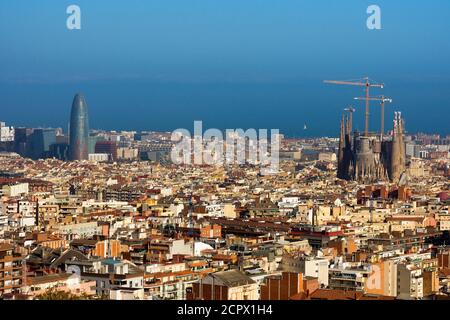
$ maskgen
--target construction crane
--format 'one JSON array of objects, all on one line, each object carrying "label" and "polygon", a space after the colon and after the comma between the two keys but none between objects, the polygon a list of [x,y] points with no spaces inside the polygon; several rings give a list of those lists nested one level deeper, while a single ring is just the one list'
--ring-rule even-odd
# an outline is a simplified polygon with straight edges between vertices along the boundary
[{"label": "construction crane", "polygon": [[348,111],[349,113],[350,130],[351,131],[352,131],[353,113],[357,110],[355,109],[351,106],[348,106],[350,107],[344,109],[344,111]]},{"label": "construction crane", "polygon": [[364,86],[365,88],[366,95],[365,124],[365,136],[369,135],[369,101],[370,96],[369,91],[371,87],[373,87],[384,88],[384,84],[374,83],[367,77],[353,81],[349,81],[329,80],[325,80],[324,83],[332,84],[347,85],[360,86]]},{"label": "construction crane", "polygon": [[[393,100],[384,96],[385,95],[382,95],[378,97],[369,97],[369,100],[372,101],[380,101],[381,107],[381,127],[380,129],[382,137],[384,134],[385,128],[384,130],[385,118],[385,102],[392,103]],[[364,100],[367,98],[363,97],[356,97],[353,99],[358,100]]]}]

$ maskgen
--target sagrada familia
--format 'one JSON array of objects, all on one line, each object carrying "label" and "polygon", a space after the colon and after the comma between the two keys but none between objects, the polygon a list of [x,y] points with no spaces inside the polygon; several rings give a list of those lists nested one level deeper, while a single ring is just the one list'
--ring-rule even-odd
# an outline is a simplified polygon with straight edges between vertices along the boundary
[{"label": "sagrada familia", "polygon": [[395,112],[394,123],[392,134],[384,136],[382,132],[377,134],[373,133],[366,134],[364,133],[352,132],[351,123],[348,118],[342,118],[340,128],[340,135],[338,155],[338,170],[337,174],[338,178],[351,181],[357,181],[365,184],[374,183],[382,181],[389,181],[395,183],[399,183],[405,178],[406,172],[406,151],[404,137],[404,121],[401,116],[401,112]]}]

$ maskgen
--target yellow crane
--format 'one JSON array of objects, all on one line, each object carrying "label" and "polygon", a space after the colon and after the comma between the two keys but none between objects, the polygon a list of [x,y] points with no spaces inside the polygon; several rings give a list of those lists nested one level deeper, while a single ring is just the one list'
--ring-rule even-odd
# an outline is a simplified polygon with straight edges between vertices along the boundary
[{"label": "yellow crane", "polygon": [[349,80],[351,81],[331,80],[324,80],[324,83],[332,84],[345,85],[361,86],[365,87],[366,96],[365,101],[366,99],[365,120],[365,136],[369,136],[369,108],[370,96],[369,91],[371,87],[373,87],[384,88],[384,84],[376,83],[372,82],[369,78],[370,77],[366,77],[364,78],[355,80],[355,81]]},{"label": "yellow crane", "polygon": [[[380,101],[381,107],[381,127],[380,129],[381,135],[384,135],[384,131],[385,131],[384,127],[385,121],[385,102],[392,103],[393,100],[384,96],[385,95],[382,95],[378,97],[369,97],[368,100],[371,101]],[[368,98],[364,97],[356,97],[353,99],[358,100],[365,100]]]}]

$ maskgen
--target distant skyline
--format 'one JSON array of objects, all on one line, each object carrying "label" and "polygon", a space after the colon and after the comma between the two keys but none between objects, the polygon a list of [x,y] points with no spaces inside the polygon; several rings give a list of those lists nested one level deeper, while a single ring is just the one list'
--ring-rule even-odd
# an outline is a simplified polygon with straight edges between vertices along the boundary
[{"label": "distant skyline", "polygon": [[[363,130],[363,102],[354,102],[353,97],[362,95],[362,89],[357,87],[342,87],[324,84],[323,79],[352,79],[368,76],[387,85],[384,90],[373,90],[373,94],[384,94],[395,100],[386,110],[386,130],[392,129],[393,111],[402,111],[408,132],[420,132],[450,134],[448,122],[450,75],[450,44],[447,33],[450,28],[450,2],[446,0],[396,2],[384,0],[313,1],[287,0],[210,1],[206,0],[172,1],[135,0],[116,2],[78,0],[62,1],[43,0],[39,1],[13,0],[0,2],[0,97],[0,120],[15,126],[47,126],[67,128],[74,94],[83,93],[89,106],[90,126],[98,129],[171,131],[177,128],[191,128],[194,120],[202,120],[206,128],[277,128],[288,136],[338,136],[339,121],[345,107],[352,104],[356,109],[354,127]],[[366,8],[372,3],[382,8],[382,30],[371,31],[366,28]],[[73,3],[79,5],[82,11],[82,29],[70,31],[66,27],[66,8]],[[379,105],[372,102],[370,130],[379,130]]]}]

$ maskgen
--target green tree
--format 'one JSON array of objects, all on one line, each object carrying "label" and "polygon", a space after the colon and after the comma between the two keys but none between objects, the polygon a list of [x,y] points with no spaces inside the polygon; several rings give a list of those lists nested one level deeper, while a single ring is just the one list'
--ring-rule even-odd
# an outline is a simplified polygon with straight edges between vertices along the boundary
[{"label": "green tree", "polygon": [[36,296],[35,299],[38,300],[88,300],[95,299],[95,297],[92,297],[84,293],[80,295],[76,295],[69,292],[63,291],[53,287],[46,290],[46,292]]}]

